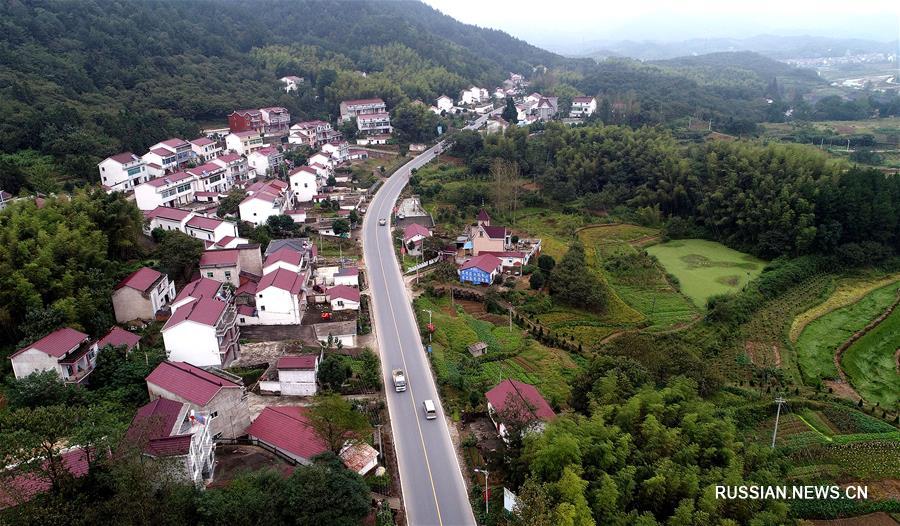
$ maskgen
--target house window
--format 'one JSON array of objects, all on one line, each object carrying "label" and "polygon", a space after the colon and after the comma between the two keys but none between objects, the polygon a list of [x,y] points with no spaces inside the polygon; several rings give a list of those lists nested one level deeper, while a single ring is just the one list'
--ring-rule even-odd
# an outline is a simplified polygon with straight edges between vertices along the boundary
[{"label": "house window", "polygon": [[217,411],[214,411],[209,414],[209,419],[210,421],[216,418],[217,418],[218,414]]},{"label": "house window", "polygon": [[265,309],[266,311],[265,306],[261,305],[260,308],[261,311],[265,311]]},{"label": "house window", "polygon": [[226,279],[229,280],[231,279],[231,272],[229,271],[225,271],[224,274]]},{"label": "house window", "polygon": [[209,278],[213,278],[213,272],[207,272],[207,277]]}]

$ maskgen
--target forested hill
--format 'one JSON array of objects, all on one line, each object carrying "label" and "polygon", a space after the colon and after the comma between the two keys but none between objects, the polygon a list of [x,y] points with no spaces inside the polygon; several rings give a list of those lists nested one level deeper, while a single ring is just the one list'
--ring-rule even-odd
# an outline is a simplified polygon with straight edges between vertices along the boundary
[{"label": "forested hill", "polygon": [[[16,0],[0,3],[0,151],[10,153],[29,148],[56,157],[66,175],[81,179],[95,172],[98,158],[126,149],[139,151],[156,141],[173,135],[190,136],[198,133],[197,123],[220,121],[235,108],[284,105],[297,117],[328,117],[341,99],[379,95],[393,105],[403,98],[431,98],[463,88],[468,83],[495,85],[511,71],[528,73],[535,64],[556,65],[564,59],[497,31],[462,24],[419,2],[268,0],[241,2],[229,0],[178,1]],[[306,99],[279,94],[278,78],[285,75],[303,75],[314,88]]]}]

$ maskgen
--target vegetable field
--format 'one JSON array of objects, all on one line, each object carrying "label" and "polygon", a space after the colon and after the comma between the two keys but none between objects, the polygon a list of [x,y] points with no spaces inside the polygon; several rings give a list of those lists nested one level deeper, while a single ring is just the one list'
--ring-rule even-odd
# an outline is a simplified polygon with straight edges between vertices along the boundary
[{"label": "vegetable field", "polygon": [[841,363],[853,386],[862,397],[872,403],[879,403],[884,409],[897,410],[900,402],[900,373],[897,369],[896,354],[900,346],[900,309],[895,309],[891,315],[852,345],[844,352]]}]

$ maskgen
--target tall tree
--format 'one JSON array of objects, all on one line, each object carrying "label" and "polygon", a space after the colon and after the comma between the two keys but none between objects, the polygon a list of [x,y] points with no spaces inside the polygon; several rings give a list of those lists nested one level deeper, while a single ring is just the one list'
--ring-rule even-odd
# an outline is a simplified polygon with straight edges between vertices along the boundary
[{"label": "tall tree", "polygon": [[354,443],[362,440],[371,433],[371,428],[365,416],[355,410],[348,402],[338,395],[317,395],[315,402],[309,409],[308,415],[311,425],[317,434],[327,445],[332,453],[339,454],[346,443]]}]

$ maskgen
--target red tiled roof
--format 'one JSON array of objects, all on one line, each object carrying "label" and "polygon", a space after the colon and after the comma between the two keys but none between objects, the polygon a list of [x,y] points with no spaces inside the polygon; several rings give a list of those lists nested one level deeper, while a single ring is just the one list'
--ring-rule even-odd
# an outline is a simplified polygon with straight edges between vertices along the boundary
[{"label": "red tiled roof", "polygon": [[173,148],[182,147],[188,143],[182,139],[178,138],[171,138],[173,139],[168,139],[159,143],[160,144]]},{"label": "red tiled roof", "polygon": [[107,159],[113,160],[121,164],[130,163],[141,159],[132,152],[124,152],[112,156]]},{"label": "red tiled roof", "polygon": [[266,407],[247,429],[247,434],[263,441],[279,449],[305,459],[309,459],[328,450],[328,446],[314,431],[308,420],[305,408],[292,406]]},{"label": "red tiled roof", "polygon": [[260,280],[257,286],[257,291],[261,291],[269,287],[273,287],[288,291],[294,294],[299,293],[302,289],[305,278],[305,274],[298,274],[286,269],[280,268],[263,276]]},{"label": "red tiled roof", "polygon": [[477,268],[486,272],[491,273],[503,264],[496,256],[489,254],[481,254],[474,257],[465,262],[460,268],[460,270],[465,270],[471,268]]},{"label": "red tiled roof", "polygon": [[225,247],[235,239],[237,239],[233,236],[226,236],[221,239],[215,243],[216,246]]},{"label": "red tiled roof", "polygon": [[356,302],[359,302],[360,298],[360,293],[358,289],[345,285],[336,285],[338,286],[331,287],[327,289],[327,296],[331,299],[339,298]]},{"label": "red tiled roof", "polygon": [[249,305],[240,305],[236,308],[239,315],[254,317],[255,315],[255,308]]},{"label": "red tiled roof", "polygon": [[88,335],[79,331],[67,327],[63,327],[47,335],[33,343],[20,349],[11,355],[10,359],[21,353],[30,349],[35,349],[56,358],[60,358],[73,349],[78,347],[82,342],[88,338]]},{"label": "red tiled roof", "polygon": [[298,266],[302,260],[302,254],[299,252],[287,246],[284,246],[268,256],[265,261],[264,266],[268,266],[277,262],[283,262]]},{"label": "red tiled roof", "polygon": [[305,172],[309,173],[313,175],[316,175],[317,173],[314,169],[309,166],[300,166],[290,172],[290,175],[294,175],[301,172]]},{"label": "red tiled roof", "polygon": [[305,121],[297,123],[295,126],[302,128],[312,128],[329,124],[320,120],[312,120],[310,121]]},{"label": "red tiled roof", "polygon": [[185,172],[177,172],[172,174],[161,176],[144,183],[156,187],[164,186],[168,184],[175,183],[180,181],[194,176],[195,175]]},{"label": "red tiled roof", "polygon": [[489,403],[493,406],[496,411],[501,412],[506,408],[508,403],[518,403],[525,402],[528,409],[534,416],[542,420],[549,420],[555,417],[555,413],[546,401],[533,385],[523,383],[516,380],[507,379],[488,391],[485,395]]},{"label": "red tiled roof", "polygon": [[223,170],[223,166],[210,162],[198,166],[193,168],[187,169],[186,172],[192,175],[203,176],[205,171],[208,174],[214,172],[219,172]]},{"label": "red tiled roof", "polygon": [[194,300],[186,304],[179,307],[166,323],[162,330],[164,331],[173,327],[184,321],[191,321],[203,325],[210,326],[214,326],[228,306],[224,301],[210,298],[203,298],[198,300]]},{"label": "red tiled roof", "polygon": [[589,103],[594,100],[594,98],[589,96],[579,96],[573,98],[573,102],[585,103]]},{"label": "red tiled roof", "polygon": [[385,112],[378,112],[376,113],[364,114],[357,116],[358,120],[362,121],[369,120],[380,120],[385,119],[390,117],[389,113]]},{"label": "red tiled roof", "polygon": [[200,137],[190,141],[191,144],[198,146],[205,146],[211,144],[215,142],[207,137]]},{"label": "red tiled roof", "polygon": [[212,231],[225,222],[219,219],[200,216],[195,216],[190,220],[189,220],[186,225],[194,228],[210,231]]},{"label": "red tiled roof", "polygon": [[346,467],[350,470],[360,474],[364,474],[363,470],[367,466],[371,465],[373,461],[377,460],[379,452],[365,442],[357,443],[345,448],[339,456]]},{"label": "red tiled roof", "polygon": [[149,152],[157,155],[165,157],[169,156],[174,154],[171,151],[164,148],[154,148],[149,150]]},{"label": "red tiled roof", "polygon": [[243,283],[236,289],[235,294],[248,294],[255,295],[258,287],[258,282],[248,280]]},{"label": "red tiled roof", "polygon": [[150,219],[160,217],[158,218],[167,219],[180,222],[182,221],[192,213],[191,211],[169,207],[159,206],[154,209],[145,213],[146,217]]},{"label": "red tiled roof", "polygon": [[503,226],[492,226],[482,225],[482,227],[485,232],[490,238],[497,239],[504,239],[506,234],[506,228]]},{"label": "red tiled roof", "polygon": [[235,161],[238,161],[243,159],[242,155],[236,154],[221,154],[210,162],[218,161],[216,160],[221,161],[227,164],[229,164]]},{"label": "red tiled roof", "polygon": [[301,355],[283,356],[279,358],[276,365],[276,369],[281,370],[314,370],[318,356],[310,353],[306,355]]},{"label": "red tiled roof", "polygon": [[163,398],[158,398],[138,409],[126,433],[126,440],[142,447],[144,452],[150,455],[159,457],[183,455],[189,453],[191,434],[173,435],[184,405],[183,403]]},{"label": "red tiled roof", "polygon": [[266,156],[270,156],[275,155],[281,153],[276,149],[278,148],[270,147],[265,147],[255,151],[254,153]]},{"label": "red tiled roof", "polygon": [[218,292],[222,283],[212,279],[206,278],[200,278],[185,285],[177,295],[174,301],[177,302],[189,297],[196,299],[207,297],[213,298]]},{"label": "red tiled roof", "polygon": [[416,235],[420,235],[424,237],[431,237],[431,232],[427,228],[417,223],[410,223],[404,228],[403,237],[405,243],[407,241]]},{"label": "red tiled roof", "polygon": [[527,255],[523,252],[517,251],[484,251],[479,254],[488,254],[493,255],[499,258],[523,258]]},{"label": "red tiled roof", "polygon": [[247,130],[249,131],[231,132],[235,135],[239,137],[245,137],[256,136],[260,133],[254,130]]},{"label": "red tiled roof", "polygon": [[241,385],[200,368],[184,362],[164,361],[157,366],[146,379],[147,383],[151,383],[197,406],[205,406],[224,388],[241,388]]},{"label": "red tiled roof", "polygon": [[125,346],[127,350],[130,350],[138,344],[141,338],[140,336],[125,330],[115,325],[106,335],[97,342],[97,347],[101,349],[108,345],[115,347]]},{"label": "red tiled roof", "polygon": [[200,267],[236,266],[238,262],[239,251],[234,249],[217,249],[215,250],[206,250],[201,256],[199,263]]},{"label": "red tiled roof", "polygon": [[115,286],[113,290],[118,290],[124,287],[132,288],[142,292],[148,291],[159,280],[164,276],[161,273],[147,267],[142,267],[131,274],[124,279]]},{"label": "red tiled roof", "polygon": [[[49,491],[53,483],[48,479],[42,478],[39,473],[27,472],[6,480],[0,488],[0,510],[19,505],[29,501],[39,494]],[[88,456],[83,448],[77,447],[63,453],[60,457],[63,468],[76,479],[87,474],[89,470]]]},{"label": "red tiled roof", "polygon": [[384,101],[380,98],[370,98],[368,99],[361,99],[342,101],[347,106],[357,105],[374,104],[384,104]]},{"label": "red tiled roof", "polygon": [[482,209],[478,212],[477,219],[479,221],[490,221],[490,217],[486,210]]}]

